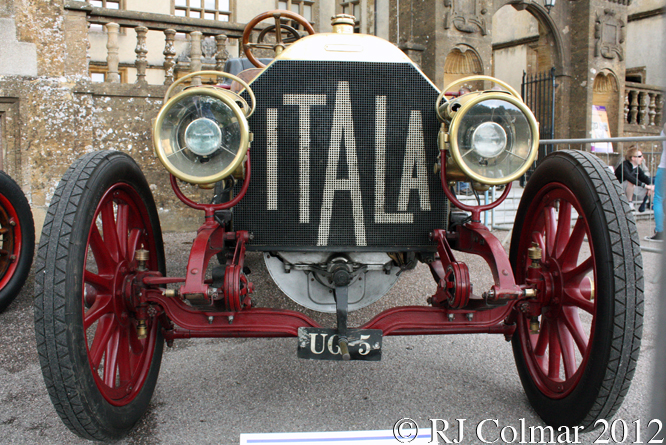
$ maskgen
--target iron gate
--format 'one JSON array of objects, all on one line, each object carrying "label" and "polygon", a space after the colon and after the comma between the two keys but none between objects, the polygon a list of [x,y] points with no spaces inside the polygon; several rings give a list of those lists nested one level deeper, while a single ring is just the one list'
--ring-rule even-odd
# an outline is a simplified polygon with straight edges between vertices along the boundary
[{"label": "iron gate", "polygon": [[[526,105],[530,108],[539,124],[539,135],[540,139],[554,139],[555,101],[555,69],[553,66],[549,71],[528,75],[524,70],[521,86],[521,95]],[[554,149],[553,145],[540,145],[538,155],[534,164],[521,179],[521,186],[523,186],[541,160]]]}]

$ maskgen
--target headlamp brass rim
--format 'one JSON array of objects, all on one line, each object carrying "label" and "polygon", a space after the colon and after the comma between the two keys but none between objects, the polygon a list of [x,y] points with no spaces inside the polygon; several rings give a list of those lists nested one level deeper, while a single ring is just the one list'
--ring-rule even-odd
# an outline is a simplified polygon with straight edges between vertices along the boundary
[{"label": "headlamp brass rim", "polygon": [[[253,113],[256,107],[256,99],[252,90],[246,82],[238,77],[231,74],[219,71],[207,70],[190,73],[178,79],[172,83],[166,91],[163,103],[166,104],[169,99],[171,94],[175,88],[177,86],[186,80],[196,76],[208,75],[213,76],[223,77],[237,82],[244,87],[250,96],[251,102],[252,104],[248,111],[244,113],[248,119]],[[208,86],[196,87],[199,88],[216,88],[212,86]],[[235,93],[230,93],[237,96],[243,98],[239,95]]]},{"label": "headlamp brass rim", "polygon": [[522,101],[520,94],[515,89],[505,82],[492,76],[480,75],[476,75],[459,79],[449,84],[444,88],[441,91],[436,101],[435,107],[437,115],[440,121],[445,121],[445,117],[442,116],[439,111],[440,103],[444,97],[446,92],[452,88],[466,82],[473,82],[482,80],[492,82],[506,89],[509,94]]},{"label": "headlamp brass rim", "polygon": [[[448,131],[450,152],[455,162],[466,176],[475,181],[492,186],[505,184],[514,181],[524,174],[534,162],[538,153],[539,135],[538,124],[530,109],[526,106],[522,100],[502,92],[487,92],[476,97],[463,104],[463,105],[457,112],[455,117],[451,122]],[[479,103],[488,100],[500,100],[508,102],[519,108],[524,114],[529,123],[532,134],[532,142],[529,154],[522,167],[517,171],[510,175],[500,178],[490,178],[482,176],[472,171],[466,164],[462,158],[458,144],[458,129],[466,113],[474,106]]]},{"label": "headlamp brass rim", "polygon": [[[234,172],[244,160],[250,143],[250,135],[249,126],[245,115],[233,98],[229,95],[220,92],[215,89],[207,87],[195,87],[183,91],[172,97],[160,110],[153,126],[153,146],[155,154],[168,172],[185,182],[193,184],[206,184],[215,183],[225,178]],[[237,120],[240,128],[240,137],[239,148],[233,161],[225,168],[221,171],[213,175],[203,176],[196,176],[187,174],[174,166],[168,159],[165,152],[161,146],[159,133],[167,113],[171,109],[172,105],[185,98],[198,95],[199,96],[204,95],[211,96],[221,101],[230,108]]]}]

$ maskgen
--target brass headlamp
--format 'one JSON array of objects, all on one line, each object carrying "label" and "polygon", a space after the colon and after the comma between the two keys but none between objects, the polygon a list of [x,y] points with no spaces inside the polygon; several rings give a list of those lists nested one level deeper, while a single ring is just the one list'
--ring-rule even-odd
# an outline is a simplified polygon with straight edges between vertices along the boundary
[{"label": "brass headlamp", "polygon": [[[164,104],[158,114],[153,127],[153,140],[155,153],[167,170],[176,177],[188,183],[203,185],[212,184],[225,178],[237,171],[245,158],[251,139],[247,118],[253,113],[255,106],[255,96],[247,84],[237,77],[226,73],[214,71],[202,71],[189,74],[173,83],[166,93]],[[170,98],[171,93],[177,85],[190,78],[202,75],[209,75],[229,78],[241,84],[248,92],[252,103],[251,108],[242,97],[235,93],[218,86],[204,86],[188,88]]]},{"label": "brass headlamp", "polygon": [[[516,91],[507,84],[497,79],[487,76],[473,76],[456,81],[441,91],[436,104],[438,116],[442,123],[438,140],[440,150],[447,154],[445,166],[448,180],[468,181],[491,186],[505,184],[517,179],[525,173],[533,163],[537,155],[539,141],[538,124],[531,111],[524,103]],[[480,91],[466,94],[440,105],[446,91],[463,83],[480,81],[487,80],[502,86],[508,91]]]}]

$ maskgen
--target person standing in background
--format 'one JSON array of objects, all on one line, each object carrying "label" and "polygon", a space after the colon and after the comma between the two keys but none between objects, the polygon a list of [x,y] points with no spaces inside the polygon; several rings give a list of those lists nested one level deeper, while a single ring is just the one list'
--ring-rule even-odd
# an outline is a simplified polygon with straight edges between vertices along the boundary
[{"label": "person standing in background", "polygon": [[[663,228],[664,222],[664,216],[663,199],[666,192],[666,158],[664,155],[664,151],[666,151],[666,141],[662,141],[662,149],[661,160],[656,173],[655,186],[653,202],[653,207],[655,222],[655,234],[647,239],[651,241],[663,241],[664,237]],[[665,136],[666,122],[659,136]]]},{"label": "person standing in background", "polygon": [[640,167],[643,161],[643,155],[636,145],[632,145],[627,151],[625,155],[625,159],[615,170],[615,176],[622,185],[625,194],[630,204],[631,210],[635,210],[633,203],[633,196],[635,193],[640,201],[647,196],[652,196],[655,186],[651,184],[651,180]]}]

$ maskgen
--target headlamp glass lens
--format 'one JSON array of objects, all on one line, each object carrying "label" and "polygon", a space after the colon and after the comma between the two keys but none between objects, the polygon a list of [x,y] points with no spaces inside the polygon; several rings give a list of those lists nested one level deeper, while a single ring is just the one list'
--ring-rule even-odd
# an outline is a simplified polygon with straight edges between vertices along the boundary
[{"label": "headlamp glass lens", "polygon": [[176,100],[169,104],[159,130],[160,144],[168,161],[179,171],[186,175],[202,178],[216,175],[223,171],[235,161],[241,150],[242,130],[236,113],[223,101],[216,96],[203,94],[193,94]]},{"label": "headlamp glass lens", "polygon": [[477,152],[479,156],[486,158],[492,158],[497,156],[505,150],[507,139],[506,133],[500,125],[494,122],[485,122],[478,126],[474,131],[472,135],[472,143],[473,149]]},{"label": "headlamp glass lens", "polygon": [[213,153],[221,144],[221,131],[215,122],[207,118],[200,118],[191,122],[187,127],[185,131],[185,142],[188,148],[194,153],[200,156],[207,156]]},{"label": "headlamp glass lens", "polygon": [[533,140],[532,129],[530,122],[524,112],[516,105],[506,100],[492,98],[475,103],[462,117],[457,133],[457,142],[460,155],[466,167],[476,174],[482,177],[495,180],[510,176],[519,171],[528,161]]}]

